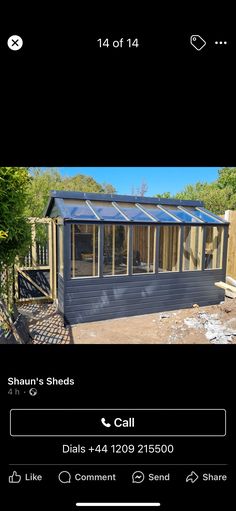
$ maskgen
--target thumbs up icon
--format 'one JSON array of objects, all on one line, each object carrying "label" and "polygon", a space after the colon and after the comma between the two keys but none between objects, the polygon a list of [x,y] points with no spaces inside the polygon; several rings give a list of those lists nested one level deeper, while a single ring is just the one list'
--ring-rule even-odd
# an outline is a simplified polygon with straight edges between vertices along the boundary
[{"label": "thumbs up icon", "polygon": [[17,472],[15,471],[13,471],[12,475],[9,476],[9,483],[20,483],[21,479],[21,475],[17,474]]}]

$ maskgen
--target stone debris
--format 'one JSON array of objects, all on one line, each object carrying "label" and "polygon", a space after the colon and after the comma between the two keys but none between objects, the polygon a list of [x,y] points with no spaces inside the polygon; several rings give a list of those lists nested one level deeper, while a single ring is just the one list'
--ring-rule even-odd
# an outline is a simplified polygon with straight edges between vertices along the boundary
[{"label": "stone debris", "polygon": [[197,329],[202,328],[202,325],[198,319],[194,317],[190,317],[192,318],[188,318],[184,319],[184,323],[190,328],[195,328]]},{"label": "stone debris", "polygon": [[190,328],[201,329],[205,329],[205,335],[208,341],[215,344],[228,344],[233,342],[233,337],[236,336],[236,330],[229,328],[218,319],[218,314],[208,314],[204,312],[199,312],[196,317],[185,318],[184,323]]},{"label": "stone debris", "polygon": [[169,317],[171,316],[169,314],[165,313],[161,313],[160,315],[160,319],[170,318]]}]

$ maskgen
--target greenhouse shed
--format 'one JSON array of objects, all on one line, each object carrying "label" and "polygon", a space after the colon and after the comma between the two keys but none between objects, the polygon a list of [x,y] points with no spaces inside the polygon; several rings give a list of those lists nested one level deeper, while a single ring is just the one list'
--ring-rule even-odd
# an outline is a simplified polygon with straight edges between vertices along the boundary
[{"label": "greenhouse shed", "polygon": [[206,210],[202,202],[170,199],[59,191],[52,191],[45,215],[55,219],[57,227],[57,265],[58,307],[63,314],[66,323],[73,324],[190,307],[194,304],[202,305],[216,304],[224,299],[224,290],[215,286],[215,281],[225,281],[228,231],[228,222]]}]

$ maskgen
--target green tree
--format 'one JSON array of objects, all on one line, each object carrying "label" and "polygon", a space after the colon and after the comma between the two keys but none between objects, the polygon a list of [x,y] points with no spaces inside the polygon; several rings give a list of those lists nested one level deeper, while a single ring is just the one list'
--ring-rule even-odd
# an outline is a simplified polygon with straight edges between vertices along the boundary
[{"label": "green tree", "polygon": [[164,192],[161,194],[156,194],[155,197],[162,198],[171,198],[171,196],[170,192]]},{"label": "green tree", "polygon": [[72,191],[90,192],[101,193],[103,192],[103,188],[102,185],[96,182],[93,177],[81,174],[78,174],[74,176],[69,178],[65,178],[62,183],[62,189]]},{"label": "green tree", "polygon": [[106,183],[103,183],[102,185],[103,193],[110,194],[115,194],[116,192],[116,190],[114,186],[110,184]]},{"label": "green tree", "polygon": [[[27,221],[26,215],[27,195],[27,187],[30,179],[28,169],[21,167],[0,167],[0,253],[0,275],[6,267],[10,267],[14,262],[16,257],[24,253],[30,242],[30,227]],[[1,288],[1,281],[0,284],[0,292],[4,292]]]},{"label": "green tree", "polygon": [[42,217],[46,206],[49,199],[51,190],[63,190],[102,193],[115,193],[116,191],[114,187],[110,184],[105,183],[101,184],[95,181],[93,177],[81,174],[78,174],[72,177],[63,177],[57,169],[51,168],[44,170],[40,168],[35,168],[30,171],[31,178],[27,188],[28,202],[26,209],[27,216],[38,217]]},{"label": "green tree", "polygon": [[235,194],[236,192],[236,167],[227,167],[220,169],[218,172],[219,175],[217,181],[219,188],[226,188],[230,187],[232,189],[232,193]]},{"label": "green tree", "polygon": [[62,181],[62,177],[60,173],[56,169],[52,168],[44,170],[39,168],[35,168],[30,171],[30,179],[27,188],[27,193],[28,199],[26,207],[26,213],[28,217],[42,217],[47,203],[50,195],[50,190],[59,190],[63,187]]},{"label": "green tree", "polygon": [[[218,177],[215,181],[210,183],[206,182],[198,182],[193,185],[191,184],[186,185],[183,190],[175,194],[173,197],[178,199],[187,200],[198,200],[203,201],[205,207],[216,214],[223,214],[228,209],[236,210],[236,168],[230,167],[226,167],[218,170]],[[164,192],[166,193],[156,195],[156,197],[163,197],[167,198],[171,197],[170,192]]]},{"label": "green tree", "polygon": [[220,188],[219,187],[216,181],[212,183],[196,183],[196,185],[187,185],[183,191],[176,194],[176,199],[199,200],[203,201],[205,207],[210,210],[216,214],[222,214],[228,209],[236,209],[236,195],[232,194],[232,190],[230,187]]}]

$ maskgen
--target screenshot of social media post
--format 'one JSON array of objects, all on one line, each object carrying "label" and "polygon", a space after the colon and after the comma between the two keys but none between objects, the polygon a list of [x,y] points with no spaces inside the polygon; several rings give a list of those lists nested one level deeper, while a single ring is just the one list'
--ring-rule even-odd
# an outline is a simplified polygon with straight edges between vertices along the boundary
[{"label": "screenshot of social media post", "polygon": [[235,375],[236,313],[236,217],[235,108],[235,27],[230,26],[236,16],[225,5],[212,8],[209,20],[205,6],[134,5],[100,4],[57,5],[52,13],[34,5],[23,12],[23,4],[0,16],[1,115],[0,128],[0,380],[1,500],[6,511],[55,511],[155,509],[162,511],[230,511],[234,509]]}]

